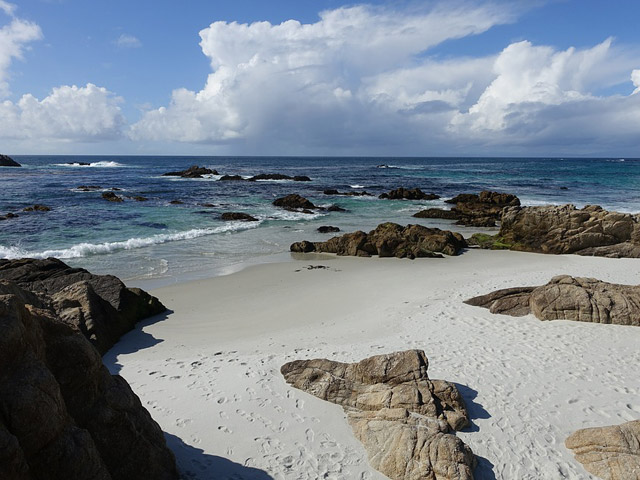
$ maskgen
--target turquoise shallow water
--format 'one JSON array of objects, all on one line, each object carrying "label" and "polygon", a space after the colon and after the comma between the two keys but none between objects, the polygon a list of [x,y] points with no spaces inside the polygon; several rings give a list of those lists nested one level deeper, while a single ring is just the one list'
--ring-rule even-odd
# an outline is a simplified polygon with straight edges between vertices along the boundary
[{"label": "turquoise shallow water", "polygon": [[[408,158],[206,157],[145,157],[15,156],[24,168],[0,167],[0,214],[15,212],[20,217],[0,222],[0,258],[56,256],[75,266],[81,266],[100,273],[113,273],[133,284],[153,286],[225,273],[247,263],[287,258],[289,244],[302,239],[319,240],[329,237],[314,231],[319,225],[336,225],[343,231],[370,230],[381,222],[416,223],[458,230],[466,235],[474,232],[441,220],[417,220],[410,215],[427,206],[443,206],[442,200],[412,202],[380,200],[373,197],[340,197],[323,195],[325,189],[366,190],[377,195],[400,186],[420,188],[447,198],[463,192],[476,192],[485,189],[516,193],[525,205],[574,203],[578,206],[597,203],[608,209],[629,212],[640,212],[640,159]],[[200,179],[163,178],[162,173],[186,168],[195,164],[216,169],[222,174],[239,174],[247,177],[260,173],[278,173],[310,176],[311,182],[272,181],[250,182],[223,182],[216,176]],[[309,215],[284,211],[271,205],[273,199],[290,193],[299,193],[322,207],[337,204],[349,212],[328,212]],[[244,211],[258,218],[257,223],[222,222],[219,214],[228,211]],[[126,201],[118,205],[100,198],[103,190],[117,187]],[[23,207],[42,202],[53,209],[49,212],[21,212]],[[102,191],[81,192],[79,185],[98,185]],[[149,201],[137,202],[125,197],[143,194]],[[171,204],[171,200],[181,200],[182,204]],[[215,207],[202,207],[203,202]]]}]

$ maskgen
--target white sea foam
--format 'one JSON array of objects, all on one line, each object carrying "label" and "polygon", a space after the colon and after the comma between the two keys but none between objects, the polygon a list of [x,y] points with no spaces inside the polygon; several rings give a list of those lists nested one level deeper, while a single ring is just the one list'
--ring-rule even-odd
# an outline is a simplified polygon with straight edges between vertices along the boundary
[{"label": "white sea foam", "polygon": [[214,228],[194,229],[182,232],[154,235],[149,237],[133,238],[124,241],[112,242],[107,242],[99,244],[87,243],[80,243],[64,249],[38,251],[28,251],[20,247],[14,246],[10,247],[0,246],[0,258],[12,259],[25,257],[36,258],[42,258],[55,257],[65,259],[87,257],[93,255],[102,255],[121,250],[131,250],[176,241],[193,239],[210,235],[256,228],[260,222],[230,222],[222,226]]},{"label": "white sea foam", "polygon": [[350,185],[350,188],[357,189],[359,189],[364,188],[364,186],[362,185],[355,184],[357,185]]},{"label": "white sea foam", "polygon": [[68,167],[91,168],[108,168],[123,167],[124,165],[114,161],[101,161],[97,162],[92,162],[88,165],[84,165],[80,163],[74,162],[76,163],[60,163],[54,164],[55,166]]}]

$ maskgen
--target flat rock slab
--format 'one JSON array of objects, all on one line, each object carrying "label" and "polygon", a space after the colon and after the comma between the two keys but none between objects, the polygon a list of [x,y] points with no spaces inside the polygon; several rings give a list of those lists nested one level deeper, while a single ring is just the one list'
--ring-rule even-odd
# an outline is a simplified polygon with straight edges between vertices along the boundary
[{"label": "flat rock slab", "polygon": [[430,380],[427,375],[428,361],[424,353],[416,349],[384,355],[373,356],[356,363],[344,363],[323,359],[293,361],[282,366],[281,372],[289,384],[319,398],[343,406],[355,435],[364,445],[372,466],[393,480],[472,480],[475,459],[469,447],[453,433],[469,425],[468,415],[462,398],[454,384],[440,380]]}]

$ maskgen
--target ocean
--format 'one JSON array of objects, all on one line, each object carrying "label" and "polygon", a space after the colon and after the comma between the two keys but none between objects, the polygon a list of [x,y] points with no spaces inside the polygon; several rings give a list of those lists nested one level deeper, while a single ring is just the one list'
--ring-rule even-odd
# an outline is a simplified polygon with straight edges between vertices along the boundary
[{"label": "ocean", "polygon": [[[572,203],[579,207],[590,203],[621,212],[640,212],[640,159],[600,158],[406,158],[375,157],[183,157],[157,156],[12,156],[23,168],[0,167],[0,216],[12,211],[20,217],[0,221],[0,258],[57,257],[71,265],[120,276],[127,284],[149,288],[234,272],[248,264],[290,259],[289,245],[295,241],[328,239],[333,234],[321,234],[315,230],[322,225],[338,226],[342,232],[374,229],[380,222],[414,223],[458,231],[467,236],[479,230],[456,226],[447,220],[417,219],[411,215],[424,208],[445,206],[443,200],[458,194],[492,190],[516,194],[524,205]],[[310,176],[311,182],[277,181],[220,181],[220,175],[196,179],[161,176],[166,172],[186,169],[194,164],[216,170],[221,174],[251,176],[262,173]],[[271,205],[274,199],[294,192],[321,206],[338,205],[348,211],[307,214],[287,211]],[[379,194],[402,186],[435,193],[443,198],[431,201],[398,201],[377,199]],[[222,221],[219,216],[225,212],[246,212],[259,219],[254,222]],[[372,192],[375,196],[351,197],[323,195],[325,189]],[[124,201],[115,204],[102,199],[102,193],[115,187]],[[22,212],[25,207],[40,203],[52,208],[47,212]],[[101,187],[87,192],[77,188],[84,185]],[[142,203],[129,198],[138,195],[149,198]]]}]

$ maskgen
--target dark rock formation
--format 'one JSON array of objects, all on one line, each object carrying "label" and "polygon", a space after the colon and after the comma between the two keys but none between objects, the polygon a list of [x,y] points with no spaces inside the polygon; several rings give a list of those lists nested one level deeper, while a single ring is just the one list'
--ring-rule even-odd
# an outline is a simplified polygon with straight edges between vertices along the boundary
[{"label": "dark rock formation", "polygon": [[612,284],[590,278],[574,277],[563,275],[555,277],[547,284],[537,287],[518,287],[499,290],[486,295],[475,297],[464,302],[468,304],[487,308],[493,313],[521,316],[532,313],[541,320],[572,320],[586,322],[640,326],[640,286]]},{"label": "dark rock formation", "polygon": [[243,181],[244,179],[242,176],[238,175],[224,175],[218,180],[223,181]]},{"label": "dark rock formation", "polygon": [[18,217],[18,215],[10,212],[8,214],[7,212],[4,216],[0,216],[0,221]]},{"label": "dark rock formation", "polygon": [[587,471],[596,476],[608,480],[636,480],[640,478],[640,420],[635,420],[620,425],[582,429],[575,432],[566,439],[565,443],[566,447],[574,451],[577,460],[581,463]]},{"label": "dark rock formation", "polygon": [[403,480],[423,479],[470,480],[475,461],[473,453],[453,432],[469,425],[468,415],[462,398],[454,384],[440,380],[430,380],[427,375],[428,361],[423,351],[416,350],[371,357],[356,363],[349,364],[323,359],[293,361],[282,366],[281,371],[287,383],[319,398],[342,406],[355,435],[365,446],[372,467],[392,479]]},{"label": "dark rock formation", "polygon": [[143,196],[138,195],[136,196],[128,197],[136,201],[141,202],[148,201],[148,198]]},{"label": "dark rock formation", "polygon": [[317,231],[321,233],[330,233],[339,232],[340,230],[340,228],[333,226],[321,226],[317,228]]},{"label": "dark rock formation", "polygon": [[27,207],[22,210],[25,212],[32,212],[34,211],[47,212],[51,210],[51,208],[45,205],[39,204],[34,204],[33,206]]},{"label": "dark rock formation", "polygon": [[42,295],[46,295],[58,317],[81,333],[103,354],[125,333],[131,330],[138,321],[163,312],[165,308],[158,299],[137,288],[127,288],[118,278],[108,275],[95,275],[83,269],[73,268],[54,258],[44,260],[26,259],[10,260],[0,259],[0,279],[13,282],[25,289]]},{"label": "dark rock formation", "polygon": [[181,171],[168,172],[163,174],[163,176],[177,176],[185,178],[202,178],[202,175],[211,174],[218,175],[218,171],[195,165],[185,170]]},{"label": "dark rock formation", "polygon": [[50,307],[50,300],[24,290],[12,282],[0,280],[0,412],[0,479],[77,479],[112,480],[147,479],[173,480],[178,478],[173,454],[167,447],[161,430],[122,377],[112,376],[102,364],[100,355],[90,343]]},{"label": "dark rock formation", "polygon": [[101,186],[93,185],[82,185],[77,187],[77,190],[86,192],[87,191],[101,190],[102,188]]},{"label": "dark rock formation", "polygon": [[384,199],[397,200],[395,199],[416,200],[434,200],[441,198],[437,195],[432,193],[428,194],[424,193],[418,188],[411,189],[407,189],[403,187],[398,188],[389,192],[379,195],[379,198]]},{"label": "dark rock formation", "polygon": [[501,228],[497,239],[514,250],[555,254],[575,253],[579,255],[640,258],[640,214],[632,214],[607,211],[598,206],[589,206],[579,209],[572,205],[562,206],[514,207],[506,209],[503,214]]},{"label": "dark rock formation", "polygon": [[383,223],[367,234],[366,232],[359,231],[332,238],[325,242],[300,242],[292,244],[290,248],[291,252],[308,252],[312,251],[334,253],[338,255],[365,256],[377,255],[381,257],[414,258],[419,257],[443,257],[435,252],[440,252],[450,255],[456,255],[467,245],[464,239],[460,234],[433,228],[429,228],[418,225],[409,225],[404,227],[394,223]]},{"label": "dark rock formation", "polygon": [[119,196],[112,192],[105,192],[103,193],[102,194],[102,198],[108,201],[113,202],[120,203],[118,202],[123,202],[123,198]]},{"label": "dark rock formation", "polygon": [[284,197],[276,199],[273,203],[273,205],[290,210],[304,209],[308,210],[317,208],[314,204],[307,199],[297,194],[291,194]]},{"label": "dark rock formation", "polygon": [[339,206],[335,205],[332,205],[327,208],[327,211],[334,212],[346,212],[347,210]]},{"label": "dark rock formation", "polygon": [[308,176],[300,175],[302,176],[292,176],[281,174],[258,174],[248,179],[249,181],[268,180],[280,180],[303,181],[312,181]]},{"label": "dark rock formation", "polygon": [[10,157],[9,156],[0,154],[0,167],[21,167],[21,165]]},{"label": "dark rock formation", "polygon": [[500,221],[503,210],[506,207],[520,205],[520,201],[515,195],[488,191],[483,191],[478,194],[461,194],[451,199],[445,201],[445,203],[452,203],[457,205],[450,210],[431,208],[414,214],[414,217],[421,218],[434,218],[455,219],[457,224],[462,225],[480,227],[492,227],[496,226],[496,221]]},{"label": "dark rock formation", "polygon": [[373,195],[365,191],[359,191],[339,192],[338,190],[334,189],[328,189],[323,191],[324,195],[329,195],[350,196],[373,196]]},{"label": "dark rock formation", "polygon": [[169,202],[169,204],[176,205],[180,205],[184,204],[184,202],[178,199],[174,199]]},{"label": "dark rock formation", "polygon": [[258,221],[258,219],[249,214],[241,212],[226,212],[221,215],[221,219],[225,221],[250,221],[248,222]]}]

